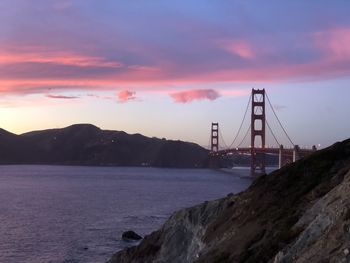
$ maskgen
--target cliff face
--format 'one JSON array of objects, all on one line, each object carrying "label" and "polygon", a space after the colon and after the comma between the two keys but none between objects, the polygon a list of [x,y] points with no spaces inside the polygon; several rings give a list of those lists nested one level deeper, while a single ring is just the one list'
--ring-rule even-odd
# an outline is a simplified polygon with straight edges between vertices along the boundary
[{"label": "cliff face", "polygon": [[65,128],[37,131],[31,132],[20,135],[12,134],[0,129],[0,164],[55,164],[78,165],[105,165],[128,166],[147,166],[166,167],[187,168],[202,167],[206,166],[208,151],[196,144],[192,143],[154,138],[150,138],[139,134],[128,134],[122,131],[118,131],[102,130],[90,124],[77,124]]},{"label": "cliff face", "polygon": [[261,177],[254,181],[250,188],[240,194],[228,196],[222,199],[206,203],[174,213],[161,229],[146,237],[139,246],[130,248],[115,254],[109,262],[224,262],[272,262],[276,263],[289,262],[350,262],[350,139],[316,153],[306,158],[270,174]]}]

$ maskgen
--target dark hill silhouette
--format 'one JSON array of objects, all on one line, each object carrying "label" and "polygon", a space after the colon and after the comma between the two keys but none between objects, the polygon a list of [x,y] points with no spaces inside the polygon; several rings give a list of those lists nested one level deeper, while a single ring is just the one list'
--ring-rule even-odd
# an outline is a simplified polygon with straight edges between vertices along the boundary
[{"label": "dark hill silhouette", "polygon": [[52,129],[28,132],[21,135],[16,135],[0,129],[0,164],[52,164],[75,165],[105,165],[128,166],[148,166],[181,168],[202,167],[206,166],[208,151],[196,144],[182,141],[175,141],[156,138],[151,138],[138,134],[128,134],[122,131],[103,130],[90,124],[76,124],[74,125],[60,129]]},{"label": "dark hill silhouette", "polygon": [[25,161],[30,161],[31,157],[30,152],[35,152],[34,147],[26,140],[20,136],[14,134],[0,128],[0,163],[6,163],[10,164],[15,163],[21,163]]}]

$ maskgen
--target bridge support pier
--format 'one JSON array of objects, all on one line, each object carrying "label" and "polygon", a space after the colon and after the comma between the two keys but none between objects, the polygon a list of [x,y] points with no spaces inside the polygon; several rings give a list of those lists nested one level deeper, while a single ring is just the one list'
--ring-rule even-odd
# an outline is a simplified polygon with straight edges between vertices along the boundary
[{"label": "bridge support pier", "polygon": [[220,156],[215,154],[211,154],[209,157],[209,168],[214,169],[219,169],[220,167]]},{"label": "bridge support pier", "polygon": [[300,159],[300,152],[299,154],[300,150],[300,147],[297,145],[295,145],[293,151],[293,162],[295,162]]},{"label": "bridge support pier", "polygon": [[282,168],[283,164],[283,145],[281,144],[279,148],[279,169]]}]

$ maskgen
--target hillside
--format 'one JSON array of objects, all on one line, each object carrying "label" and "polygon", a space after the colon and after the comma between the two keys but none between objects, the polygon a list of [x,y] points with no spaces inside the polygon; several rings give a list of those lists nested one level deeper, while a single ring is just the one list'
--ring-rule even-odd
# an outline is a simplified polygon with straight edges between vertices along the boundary
[{"label": "hillside", "polygon": [[183,262],[206,262],[210,263],[229,262],[272,262],[276,263],[289,262],[350,262],[350,139],[317,152],[306,158],[272,173],[259,178],[245,191],[236,195],[230,195],[222,199],[201,204],[194,207],[178,211],[171,216],[161,229],[145,237],[139,246],[127,249],[115,254],[109,262],[113,263],[132,262]]},{"label": "hillside", "polygon": [[21,135],[12,134],[4,130],[0,130],[0,164],[53,164],[76,165],[104,165],[127,166],[146,166],[183,168],[202,167],[206,165],[208,153],[205,149],[196,144],[192,143],[154,138],[150,138],[139,134],[128,134],[122,131],[118,131],[102,130],[90,124],[77,124],[64,128],[29,132]]}]

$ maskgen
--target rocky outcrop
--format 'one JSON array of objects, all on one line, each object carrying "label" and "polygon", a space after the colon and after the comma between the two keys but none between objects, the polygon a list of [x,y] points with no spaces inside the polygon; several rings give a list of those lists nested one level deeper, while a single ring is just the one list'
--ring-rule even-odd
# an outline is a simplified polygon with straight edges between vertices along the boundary
[{"label": "rocky outcrop", "polygon": [[303,229],[294,242],[286,247],[277,254],[274,261],[275,263],[290,262],[320,262],[324,261],[331,262],[350,262],[349,252],[350,246],[350,195],[350,171],[344,176],[344,181],[333,189],[326,195],[319,200],[309,209],[303,215],[293,227],[293,230]]},{"label": "rocky outcrop", "polygon": [[127,231],[122,234],[122,239],[125,241],[137,241],[142,239],[142,237],[133,231],[131,230]]},{"label": "rocky outcrop", "polygon": [[110,263],[120,262],[211,262],[272,262],[276,263],[289,262],[350,262],[350,139],[320,151],[306,158],[270,174],[261,177],[254,181],[250,188],[240,194],[228,196],[222,199],[201,204],[197,206],[176,212],[166,222],[161,229],[145,237],[140,245],[118,252],[111,258]]}]

